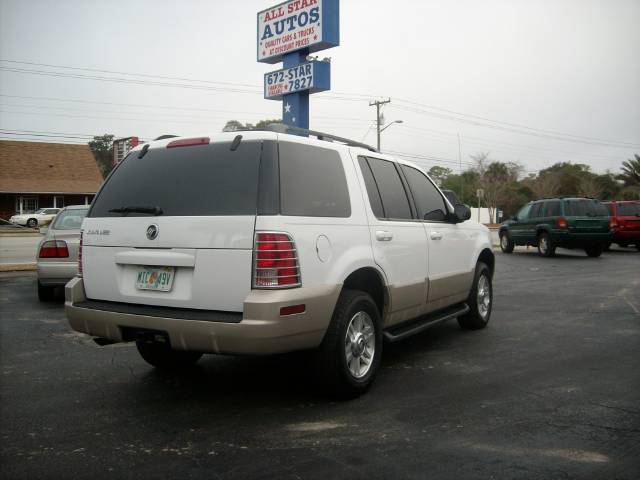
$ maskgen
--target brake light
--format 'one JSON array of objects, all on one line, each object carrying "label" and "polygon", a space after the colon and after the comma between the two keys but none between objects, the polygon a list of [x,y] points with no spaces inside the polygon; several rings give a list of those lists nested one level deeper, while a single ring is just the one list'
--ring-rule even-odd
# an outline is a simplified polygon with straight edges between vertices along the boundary
[{"label": "brake light", "polygon": [[66,242],[62,241],[57,241],[51,240],[43,243],[40,248],[39,254],[39,258],[69,258],[69,253],[68,248]]},{"label": "brake light", "polygon": [[566,218],[562,217],[558,217],[556,220],[556,226],[561,229],[566,229],[568,226]]},{"label": "brake light", "polygon": [[175,140],[167,144],[167,148],[172,148],[190,146],[202,145],[206,145],[210,143],[210,137],[198,137],[196,138],[191,138]]},{"label": "brake light", "polygon": [[78,253],[78,276],[82,276],[83,274],[82,250],[83,246],[83,233],[81,230],[80,237]]},{"label": "brake light", "polygon": [[300,272],[296,247],[292,237],[285,233],[257,232],[255,236],[254,254],[253,288],[289,288],[301,285]]}]

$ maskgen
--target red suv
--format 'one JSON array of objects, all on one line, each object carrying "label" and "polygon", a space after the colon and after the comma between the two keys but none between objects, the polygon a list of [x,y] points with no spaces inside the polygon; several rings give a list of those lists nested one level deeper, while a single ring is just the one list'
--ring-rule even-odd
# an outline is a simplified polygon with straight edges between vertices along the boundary
[{"label": "red suv", "polygon": [[603,202],[608,209],[610,214],[610,225],[613,232],[612,243],[616,243],[621,247],[626,247],[633,243],[640,252],[640,201],[612,201],[610,202]]}]

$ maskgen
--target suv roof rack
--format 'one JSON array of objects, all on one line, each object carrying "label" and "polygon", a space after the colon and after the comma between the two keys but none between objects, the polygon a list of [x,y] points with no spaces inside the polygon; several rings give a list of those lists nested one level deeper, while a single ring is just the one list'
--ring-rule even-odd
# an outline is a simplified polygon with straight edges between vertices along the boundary
[{"label": "suv roof rack", "polygon": [[278,133],[291,134],[303,134],[315,137],[319,140],[323,140],[331,142],[336,141],[344,144],[348,146],[359,147],[370,151],[377,152],[377,149],[369,145],[342,137],[312,130],[276,123],[272,123],[265,127],[250,129],[256,131],[270,131]]}]

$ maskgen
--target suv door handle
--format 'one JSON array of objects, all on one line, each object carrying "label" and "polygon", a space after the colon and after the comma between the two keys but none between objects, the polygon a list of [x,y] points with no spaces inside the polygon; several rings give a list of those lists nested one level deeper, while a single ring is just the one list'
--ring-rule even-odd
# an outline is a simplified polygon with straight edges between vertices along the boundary
[{"label": "suv door handle", "polygon": [[393,233],[386,231],[376,231],[376,239],[379,241],[391,241],[393,237]]},{"label": "suv door handle", "polygon": [[436,231],[432,231],[430,234],[430,238],[433,240],[441,240],[443,235],[441,232]]}]

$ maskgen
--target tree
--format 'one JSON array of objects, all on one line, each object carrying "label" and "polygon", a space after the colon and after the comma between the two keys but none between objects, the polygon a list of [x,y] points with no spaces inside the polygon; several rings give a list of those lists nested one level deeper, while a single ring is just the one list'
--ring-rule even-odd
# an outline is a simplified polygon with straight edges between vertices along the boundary
[{"label": "tree", "polygon": [[446,179],[452,174],[452,170],[448,168],[438,166],[434,166],[429,169],[428,173],[429,177],[435,181],[438,186],[441,186]]},{"label": "tree", "polygon": [[578,193],[582,196],[587,197],[598,198],[602,195],[603,190],[598,181],[595,175],[585,176],[580,179]]},{"label": "tree", "polygon": [[229,120],[223,128],[223,132],[230,132],[243,130],[262,129],[266,127],[271,124],[278,123],[282,123],[282,119],[265,119],[260,121],[254,125],[250,123],[243,124],[236,120]]},{"label": "tree", "polygon": [[625,182],[625,186],[640,186],[640,157],[638,154],[634,154],[635,159],[631,159],[622,162],[622,167],[621,169],[623,173],[618,177]]},{"label": "tree", "polygon": [[592,174],[588,165],[580,164],[575,164],[567,162],[560,163],[557,163],[539,172],[538,176],[541,177],[549,173],[555,174],[559,177],[560,185],[555,195],[571,196],[579,194],[580,183],[582,178],[594,175]]},{"label": "tree", "polygon": [[556,196],[561,186],[561,180],[559,174],[556,172],[546,172],[527,179],[524,182],[531,191],[536,199]]},{"label": "tree", "polygon": [[94,136],[92,141],[88,143],[104,179],[108,175],[113,167],[113,145],[114,135],[110,134],[106,134],[101,136]]},{"label": "tree", "polygon": [[489,157],[489,153],[484,152],[470,156],[476,163],[476,170],[479,174],[478,183],[478,188],[483,190],[483,198],[488,209],[491,223],[495,221],[495,211],[498,206],[506,205],[512,208],[515,201],[515,196],[519,189],[518,179],[522,170],[521,166],[514,162],[509,162],[505,163],[496,161],[490,162]]}]

